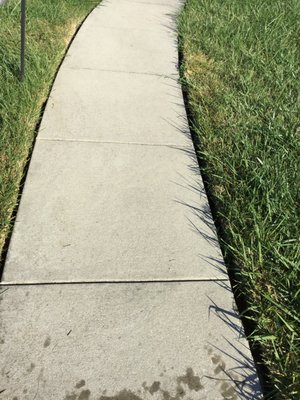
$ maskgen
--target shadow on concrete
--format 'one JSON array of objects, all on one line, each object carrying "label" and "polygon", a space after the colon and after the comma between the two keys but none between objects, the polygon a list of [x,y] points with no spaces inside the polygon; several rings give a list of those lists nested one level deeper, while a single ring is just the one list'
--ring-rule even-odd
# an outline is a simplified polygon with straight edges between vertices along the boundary
[{"label": "shadow on concrete", "polygon": [[[216,366],[215,371],[222,370],[226,377],[220,380],[217,376],[206,376],[206,378],[216,381],[216,384],[223,385],[224,390],[228,392],[233,387],[239,399],[246,400],[263,399],[259,380],[255,363],[249,355],[249,350],[246,344],[247,342],[238,312],[234,304],[232,309],[225,309],[212,300],[208,295],[207,297],[211,304],[208,309],[209,314],[213,313],[228,327],[239,342],[239,348],[230,341],[220,332],[220,334],[231,350],[230,353],[220,348],[213,343],[210,343],[210,348],[214,355],[211,360]],[[226,369],[226,365],[222,359],[222,355],[228,359],[232,359],[238,367]],[[215,284],[220,286],[225,290],[232,292],[229,282],[220,282],[216,281]],[[242,338],[245,342],[244,344],[240,343]],[[240,350],[241,346],[245,351]]]}]

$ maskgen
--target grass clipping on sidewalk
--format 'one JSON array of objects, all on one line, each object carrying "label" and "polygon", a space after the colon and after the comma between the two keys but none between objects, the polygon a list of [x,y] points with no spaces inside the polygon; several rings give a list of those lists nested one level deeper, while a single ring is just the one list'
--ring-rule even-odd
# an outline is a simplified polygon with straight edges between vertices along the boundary
[{"label": "grass clipping on sidewalk", "polygon": [[199,152],[210,197],[214,206],[226,260],[238,271],[242,290],[246,294],[252,309],[257,328],[253,336],[263,347],[263,355],[281,399],[300,399],[300,247],[299,243],[300,225],[299,205],[300,175],[300,97],[299,93],[300,77],[300,2],[296,0],[188,0],[179,20],[179,33],[181,52],[183,56],[182,76],[189,103],[191,122],[199,139]]},{"label": "grass clipping on sidewalk", "polygon": [[26,74],[24,82],[19,82],[20,24],[20,0],[7,0],[5,4],[0,7],[0,254],[11,225],[11,216],[17,202],[20,183],[27,160],[36,132],[36,127],[40,118],[41,108],[48,96],[55,74],[67,47],[78,26],[90,11],[98,4],[101,0],[53,0],[49,1],[33,0],[27,0],[27,27],[26,50]]}]

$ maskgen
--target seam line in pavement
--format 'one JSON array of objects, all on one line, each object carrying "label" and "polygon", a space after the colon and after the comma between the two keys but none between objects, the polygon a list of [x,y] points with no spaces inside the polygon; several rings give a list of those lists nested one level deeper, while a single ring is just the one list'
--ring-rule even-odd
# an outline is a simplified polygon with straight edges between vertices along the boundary
[{"label": "seam line in pavement", "polygon": [[[111,26],[107,26],[101,25],[101,28],[99,29],[110,30],[127,31],[127,32],[131,31],[146,32],[157,32],[157,27],[153,28],[143,28],[137,27],[133,28],[129,27]],[[173,33],[175,38],[176,38],[176,34],[173,27],[172,29],[171,25],[169,28],[168,26],[169,31],[171,31],[167,33]]]},{"label": "seam line in pavement", "polygon": [[130,142],[107,141],[101,141],[89,139],[70,139],[50,138],[41,138],[37,137],[36,141],[47,141],[68,142],[76,142],[91,143],[108,144],[129,145],[145,146],[166,147],[171,147],[184,149],[187,147],[186,146],[178,144],[167,143],[165,144],[146,143]]},{"label": "seam line in pavement", "polygon": [[101,68],[81,67],[67,67],[66,65],[65,69],[74,70],[87,70],[92,71],[109,72],[113,73],[130,74],[153,76],[161,77],[169,79],[179,79],[179,74],[176,72],[169,74],[163,74],[147,72],[132,71],[116,70]]},{"label": "seam line in pavement", "polygon": [[229,282],[229,278],[208,278],[206,279],[190,279],[166,280],[168,279],[162,280],[126,280],[122,281],[118,280],[96,281],[66,281],[32,282],[7,282],[9,283],[4,282],[0,282],[0,287],[11,286],[32,286],[55,285],[69,285],[92,284],[147,284],[170,283],[190,283],[213,282]]},{"label": "seam line in pavement", "polygon": [[[143,1],[136,1],[132,0],[128,2],[130,3],[141,4],[148,5],[153,6],[151,5],[164,6],[169,6],[168,3],[163,3],[159,2],[155,3],[151,3]],[[98,6],[101,7],[101,4]]]}]

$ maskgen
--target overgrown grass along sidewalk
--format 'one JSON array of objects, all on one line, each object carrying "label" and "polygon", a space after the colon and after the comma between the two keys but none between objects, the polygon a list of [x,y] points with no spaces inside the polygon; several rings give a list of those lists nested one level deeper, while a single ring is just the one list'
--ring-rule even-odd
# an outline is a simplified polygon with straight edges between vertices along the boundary
[{"label": "overgrown grass along sidewalk", "polygon": [[228,265],[239,274],[240,288],[246,294],[253,312],[257,328],[252,337],[261,343],[263,350],[263,358],[269,369],[280,399],[300,399],[300,247],[299,243],[300,225],[299,205],[300,173],[299,169],[300,153],[300,97],[299,93],[300,77],[300,2],[296,0],[188,0],[179,20],[180,47],[183,58],[182,75],[189,103],[191,123],[200,143],[199,150],[204,175],[216,216],[224,252]]},{"label": "overgrown grass along sidewalk", "polygon": [[27,37],[26,60],[26,74],[25,81],[21,83],[18,78],[20,39],[20,0],[7,0],[4,6],[0,6],[0,253],[10,229],[12,213],[16,205],[18,196],[19,186],[28,156],[33,143],[43,104],[46,100],[57,69],[69,43],[78,26],[90,11],[98,4],[100,0],[55,0],[48,1],[34,0],[27,0]]}]

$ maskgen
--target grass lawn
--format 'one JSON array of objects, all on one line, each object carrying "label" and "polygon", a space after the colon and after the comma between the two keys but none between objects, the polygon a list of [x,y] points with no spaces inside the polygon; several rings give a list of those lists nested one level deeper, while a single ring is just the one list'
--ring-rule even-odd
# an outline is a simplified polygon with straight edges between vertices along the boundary
[{"label": "grass lawn", "polygon": [[191,123],[195,134],[199,141],[199,152],[203,173],[213,206],[224,253],[229,266],[241,282],[240,287],[251,307],[256,326],[252,339],[261,343],[264,361],[268,367],[279,399],[300,399],[300,210],[299,206],[300,176],[300,73],[300,0],[188,0],[179,20],[180,45],[182,56],[182,77],[187,96]]},{"label": "grass lawn", "polygon": [[17,202],[20,182],[36,134],[36,130],[41,114],[41,109],[49,93],[55,74],[70,41],[78,26],[91,10],[98,4],[101,0],[27,0],[27,37],[26,60],[26,76],[24,82],[19,82],[20,16],[20,0],[7,0],[4,6],[0,6],[0,254],[11,226],[11,216]]}]

